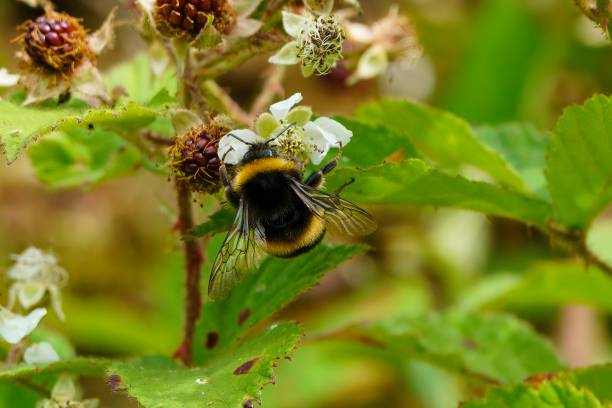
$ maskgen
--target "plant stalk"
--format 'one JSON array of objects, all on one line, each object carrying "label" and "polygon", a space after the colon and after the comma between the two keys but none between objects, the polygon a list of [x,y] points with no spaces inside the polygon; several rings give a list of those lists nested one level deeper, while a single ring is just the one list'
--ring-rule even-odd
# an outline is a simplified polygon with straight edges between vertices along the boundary
[{"label": "plant stalk", "polygon": [[185,261],[186,280],[185,285],[186,290],[185,313],[185,321],[183,341],[174,355],[175,358],[180,358],[184,364],[190,366],[193,362],[193,341],[196,323],[199,317],[202,305],[200,284],[201,274],[201,267],[204,259],[201,248],[196,238],[190,235],[190,232],[194,226],[192,207],[192,197],[191,190],[187,182],[175,177],[175,182],[179,215],[176,227],[181,235],[183,242]]}]

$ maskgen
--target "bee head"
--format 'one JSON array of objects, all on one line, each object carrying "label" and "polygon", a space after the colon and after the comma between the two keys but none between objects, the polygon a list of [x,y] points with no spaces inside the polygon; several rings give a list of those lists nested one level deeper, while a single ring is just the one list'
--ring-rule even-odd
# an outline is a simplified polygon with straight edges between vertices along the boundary
[{"label": "bee head", "polygon": [[267,143],[258,143],[252,145],[243,157],[242,162],[249,162],[260,158],[277,157],[278,153],[274,149],[274,148]]}]

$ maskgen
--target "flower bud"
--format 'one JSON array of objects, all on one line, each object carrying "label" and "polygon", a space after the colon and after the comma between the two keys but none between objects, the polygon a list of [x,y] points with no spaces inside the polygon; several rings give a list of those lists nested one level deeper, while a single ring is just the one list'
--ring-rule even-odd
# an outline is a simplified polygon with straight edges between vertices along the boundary
[{"label": "flower bud", "polygon": [[304,74],[307,75],[314,73],[321,75],[325,74],[335,67],[338,60],[342,58],[342,49],[345,36],[344,31],[336,19],[332,16],[321,16],[307,23],[297,37],[297,55],[301,63]]},{"label": "flower bud", "polygon": [[156,0],[156,4],[154,10],[154,15],[157,27],[163,34],[172,37],[186,38],[192,40],[203,30],[210,16],[214,17],[213,26],[221,33],[227,34],[235,24],[236,18],[236,14],[229,0]]},{"label": "flower bud", "polygon": [[179,136],[170,150],[171,166],[174,173],[179,177],[187,179],[190,185],[194,191],[210,193],[214,193],[220,189],[219,169],[221,165],[221,160],[218,155],[218,147],[220,138],[229,132],[228,128],[227,128],[214,123],[195,126],[187,131],[184,135]]},{"label": "flower bud", "polygon": [[18,38],[23,50],[28,55],[33,66],[28,68],[42,69],[54,73],[59,73],[65,76],[69,76],[81,62],[85,58],[94,59],[94,55],[87,42],[87,33],[81,24],[79,20],[67,14],[49,10],[34,21],[28,20],[18,28],[21,34]]}]

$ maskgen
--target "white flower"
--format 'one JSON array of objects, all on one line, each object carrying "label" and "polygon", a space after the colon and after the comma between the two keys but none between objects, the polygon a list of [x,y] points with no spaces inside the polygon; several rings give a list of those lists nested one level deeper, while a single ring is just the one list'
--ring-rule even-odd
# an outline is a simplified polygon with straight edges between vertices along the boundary
[{"label": "white flower", "polygon": [[60,357],[50,344],[45,342],[41,342],[32,345],[25,350],[23,358],[26,363],[30,364],[39,365],[50,364],[60,360]]},{"label": "white flower", "polygon": [[64,315],[61,306],[60,288],[66,284],[67,278],[67,274],[65,270],[59,266],[57,260],[54,255],[44,252],[37,248],[30,247],[18,255],[12,255],[15,263],[7,272],[7,276],[14,281],[13,285],[9,288],[9,296],[8,307],[12,310],[17,300],[25,310],[27,310],[38,304],[43,298],[45,293],[49,292],[53,308],[58,317],[64,321]]},{"label": "white flower", "polygon": [[0,336],[6,341],[12,344],[17,344],[25,337],[31,333],[37,326],[40,321],[47,313],[46,309],[42,308],[35,309],[26,316],[22,316],[11,312],[7,309],[0,306]]},{"label": "white flower", "polygon": [[342,49],[345,37],[343,29],[333,15],[307,16],[283,11],[283,24],[285,32],[296,39],[286,44],[275,54],[268,59],[270,63],[281,65],[294,65],[300,63],[303,75],[307,77],[314,73],[321,75],[328,73],[342,57]]},{"label": "white flower", "polygon": [[241,129],[230,132],[221,139],[219,145],[219,155],[226,164],[238,164],[249,148],[249,143],[262,143],[271,138],[271,145],[276,146],[279,151],[288,155],[300,158],[305,155],[313,164],[319,164],[327,154],[330,148],[344,146],[349,143],[353,133],[338,122],[327,117],[320,117],[311,122],[312,110],[305,106],[294,106],[302,100],[302,96],[299,92],[284,100],[270,106],[270,113],[261,114],[256,122],[256,132],[248,129]]},{"label": "white flower", "polygon": [[61,374],[51,392],[51,398],[42,400],[36,404],[36,408],[62,408],[66,407],[73,408],[94,408],[98,407],[99,401],[96,399],[89,399],[81,401],[76,400],[78,397],[79,392],[72,376],[68,374]]}]

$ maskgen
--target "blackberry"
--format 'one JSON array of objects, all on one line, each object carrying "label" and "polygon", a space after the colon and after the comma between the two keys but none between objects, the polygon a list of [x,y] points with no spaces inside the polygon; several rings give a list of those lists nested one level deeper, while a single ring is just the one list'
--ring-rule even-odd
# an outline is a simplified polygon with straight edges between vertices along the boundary
[{"label": "blackberry", "polygon": [[170,150],[171,164],[173,171],[177,176],[188,179],[193,191],[213,193],[220,189],[219,171],[222,162],[217,153],[219,140],[230,130],[215,124],[208,125],[200,125],[192,128],[183,135],[177,138],[177,140]]},{"label": "blackberry", "polygon": [[155,12],[155,19],[158,27],[164,34],[176,37],[187,37],[192,39],[196,37],[201,31],[205,27],[208,17],[212,15],[214,17],[213,24],[216,29],[222,33],[227,34],[234,25],[236,18],[235,12],[228,0],[156,0]]},{"label": "blackberry", "polygon": [[87,33],[81,24],[79,20],[67,14],[48,11],[46,14],[35,19],[27,21],[19,27],[21,34],[18,39],[23,49],[30,58],[35,67],[66,75],[71,73],[86,56],[92,59],[94,55],[87,43]]}]

